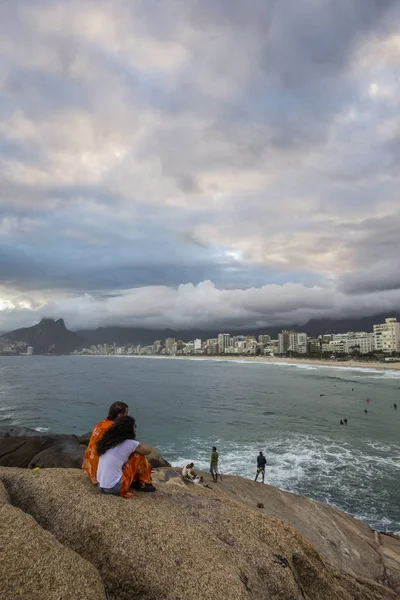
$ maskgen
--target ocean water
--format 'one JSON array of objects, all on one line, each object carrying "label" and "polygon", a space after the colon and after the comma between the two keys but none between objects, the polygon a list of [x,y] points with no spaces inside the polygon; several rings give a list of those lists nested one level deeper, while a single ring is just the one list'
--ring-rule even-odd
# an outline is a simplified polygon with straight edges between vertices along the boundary
[{"label": "ocean water", "polygon": [[[257,452],[263,450],[267,458],[266,481],[285,490],[296,492],[347,511],[378,530],[400,533],[400,371],[369,370],[235,361],[129,357],[72,357],[0,357],[0,426],[24,425],[38,430],[80,434],[89,430],[106,415],[109,404],[118,399],[128,403],[138,426],[138,439],[158,448],[170,463],[181,464],[190,459],[200,468],[207,469],[212,445],[219,447],[221,472],[254,478]],[[348,426],[338,424],[345,416],[348,420]],[[391,407],[395,401],[399,406],[397,412]]]}]

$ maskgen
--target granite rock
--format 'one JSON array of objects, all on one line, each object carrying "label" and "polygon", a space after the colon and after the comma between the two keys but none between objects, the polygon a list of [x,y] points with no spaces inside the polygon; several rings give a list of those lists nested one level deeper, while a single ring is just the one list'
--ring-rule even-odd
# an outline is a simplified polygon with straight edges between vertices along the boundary
[{"label": "granite rock", "polygon": [[31,514],[41,526],[56,537],[58,541],[74,551],[97,568],[112,600],[216,600],[367,600],[399,600],[399,596],[392,590],[369,579],[353,576],[335,567],[307,540],[292,527],[254,507],[222,497],[212,489],[194,485],[179,487],[172,478],[168,483],[159,483],[157,493],[138,495],[131,499],[103,495],[88,480],[82,471],[70,469],[51,469],[36,471],[2,468],[0,476],[14,505]]}]

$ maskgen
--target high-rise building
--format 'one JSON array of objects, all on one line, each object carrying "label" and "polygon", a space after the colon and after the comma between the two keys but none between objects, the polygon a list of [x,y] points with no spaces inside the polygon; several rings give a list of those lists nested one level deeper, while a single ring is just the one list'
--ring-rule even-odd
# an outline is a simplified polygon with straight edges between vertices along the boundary
[{"label": "high-rise building", "polygon": [[259,335],[258,338],[258,342],[264,344],[266,344],[270,342],[271,341],[271,337],[268,335]]},{"label": "high-rise building", "polygon": [[385,353],[400,352],[400,324],[396,318],[386,318],[384,324],[377,324],[373,326],[374,336],[374,345],[376,351]]},{"label": "high-rise building", "polygon": [[278,334],[278,348],[277,353],[280,354],[284,354],[289,350],[290,344],[290,335],[294,333],[296,333],[291,330],[283,330],[282,332]]},{"label": "high-rise building", "polygon": [[311,353],[319,353],[323,350],[324,351],[329,351],[329,347],[328,348],[324,348],[324,346],[328,346],[330,345],[328,344],[323,344],[321,339],[319,338],[308,338],[307,345],[307,351]]},{"label": "high-rise building", "polygon": [[206,354],[210,355],[214,355],[218,353],[218,338],[211,338],[206,340]]},{"label": "high-rise building", "polygon": [[155,340],[152,347],[152,353],[154,354],[159,354],[162,348],[162,341],[160,340]]},{"label": "high-rise building", "polygon": [[195,339],[194,342],[194,351],[196,352],[200,352],[202,348],[202,340],[200,339]]},{"label": "high-rise building", "polygon": [[218,349],[220,354],[221,354],[225,353],[225,349],[231,345],[230,340],[231,342],[231,338],[230,334],[222,333],[218,335]]},{"label": "high-rise building", "polygon": [[33,348],[32,346],[28,346],[27,351],[27,355],[33,355]]},{"label": "high-rise building", "polygon": [[168,354],[169,354],[173,353],[174,347],[176,344],[176,340],[177,339],[169,337],[171,338],[166,338],[165,343],[165,353]]},{"label": "high-rise building", "polygon": [[289,345],[288,350],[297,353],[303,354],[307,353],[307,334],[305,333],[289,332]]}]

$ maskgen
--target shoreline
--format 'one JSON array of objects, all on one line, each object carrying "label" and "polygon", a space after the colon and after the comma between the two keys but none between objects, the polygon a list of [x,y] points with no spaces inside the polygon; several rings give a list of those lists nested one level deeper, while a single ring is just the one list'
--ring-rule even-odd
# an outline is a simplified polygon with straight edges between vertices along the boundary
[{"label": "shoreline", "polygon": [[202,355],[182,356],[160,355],[78,355],[81,356],[99,356],[118,358],[137,358],[160,359],[195,360],[224,361],[259,363],[271,364],[277,366],[286,366],[323,367],[340,369],[341,370],[357,370],[359,369],[389,371],[400,371],[400,362],[389,362],[385,363],[373,361],[356,361],[352,360],[348,361],[335,360],[290,358],[283,357],[239,356],[228,355],[224,356],[212,356]]}]

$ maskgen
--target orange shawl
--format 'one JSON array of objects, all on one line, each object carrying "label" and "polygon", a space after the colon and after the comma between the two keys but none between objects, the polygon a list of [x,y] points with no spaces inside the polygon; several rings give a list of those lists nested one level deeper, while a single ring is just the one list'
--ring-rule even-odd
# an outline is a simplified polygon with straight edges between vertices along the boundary
[{"label": "orange shawl", "polygon": [[113,425],[113,421],[106,418],[96,425],[93,431],[84,457],[82,467],[87,473],[92,483],[97,484],[97,478],[96,478],[99,459],[96,448],[97,443],[108,429]]}]

